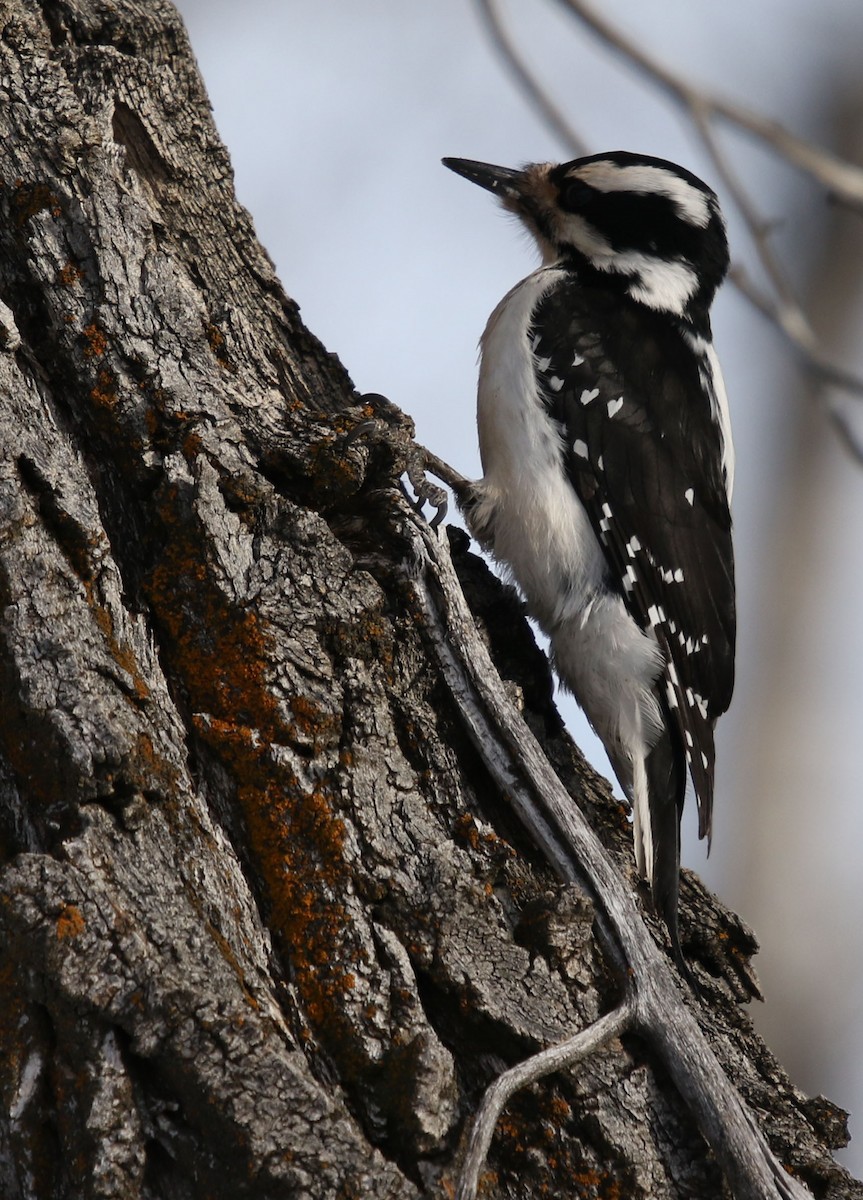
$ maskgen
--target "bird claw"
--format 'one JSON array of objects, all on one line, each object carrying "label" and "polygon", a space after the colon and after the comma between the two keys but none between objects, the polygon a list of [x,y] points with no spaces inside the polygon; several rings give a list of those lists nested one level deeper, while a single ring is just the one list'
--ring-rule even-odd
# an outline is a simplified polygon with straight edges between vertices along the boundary
[{"label": "bird claw", "polygon": [[429,522],[431,528],[436,529],[446,516],[448,509],[448,496],[444,489],[431,481],[426,473],[427,457],[423,447],[415,446],[407,464],[406,474],[416,497],[414,505],[417,512],[422,512],[423,504],[428,503],[436,510]]},{"label": "bird claw", "polygon": [[[441,466],[440,460],[414,441],[414,429],[412,421],[397,406],[380,394],[370,393],[362,396],[363,403],[374,412],[373,416],[358,422],[346,435],[343,443],[346,447],[361,437],[377,437],[387,442],[395,453],[397,469],[401,468],[415,494],[415,500],[410,502],[420,514],[426,502],[436,510],[429,522],[431,528],[437,528],[448,514],[448,497],[446,491],[428,478],[427,469],[437,474]],[[444,482],[451,482],[445,475]]]}]

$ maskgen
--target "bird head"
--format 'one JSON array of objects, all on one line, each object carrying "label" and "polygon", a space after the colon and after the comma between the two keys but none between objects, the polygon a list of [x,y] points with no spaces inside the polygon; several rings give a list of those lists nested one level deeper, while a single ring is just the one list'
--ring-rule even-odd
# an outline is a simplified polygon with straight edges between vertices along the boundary
[{"label": "bird head", "polygon": [[589,281],[617,288],[644,306],[701,324],[729,265],[725,227],[715,193],[691,172],[666,160],[617,150],[558,164],[543,163],[512,169],[464,159],[446,158],[442,162],[450,169],[496,194],[506,209],[517,215],[537,240],[544,262],[569,266],[587,276]]}]

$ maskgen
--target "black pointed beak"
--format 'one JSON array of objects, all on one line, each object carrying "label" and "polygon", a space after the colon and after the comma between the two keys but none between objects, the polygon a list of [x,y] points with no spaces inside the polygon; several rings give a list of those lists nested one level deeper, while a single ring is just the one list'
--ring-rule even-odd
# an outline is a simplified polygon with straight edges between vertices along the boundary
[{"label": "black pointed beak", "polygon": [[443,165],[465,178],[492,192],[505,197],[513,197],[518,196],[523,175],[522,171],[471,160],[447,157],[442,159]]}]

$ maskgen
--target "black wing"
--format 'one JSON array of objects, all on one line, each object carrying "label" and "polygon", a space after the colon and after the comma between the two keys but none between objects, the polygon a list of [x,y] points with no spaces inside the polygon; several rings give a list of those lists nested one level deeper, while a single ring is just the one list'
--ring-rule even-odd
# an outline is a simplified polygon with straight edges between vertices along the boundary
[{"label": "black wing", "polygon": [[581,285],[572,274],[546,294],[533,317],[532,346],[549,412],[561,426],[570,481],[585,506],[605,554],[613,581],[641,629],[652,629],[666,656],[664,698],[684,744],[698,803],[700,837],[711,832],[715,721],[730,703],[734,683],[735,602],[730,513],[722,468],[720,435],[699,372],[699,360],[679,329],[644,307]]}]

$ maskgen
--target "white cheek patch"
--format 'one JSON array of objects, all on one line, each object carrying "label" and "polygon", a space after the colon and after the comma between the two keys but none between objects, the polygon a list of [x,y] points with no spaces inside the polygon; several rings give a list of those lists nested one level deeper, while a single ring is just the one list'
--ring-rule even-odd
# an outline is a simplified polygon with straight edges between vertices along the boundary
[{"label": "white cheek patch", "polygon": [[632,298],[654,309],[682,315],[688,303],[698,288],[698,279],[694,270],[683,262],[664,260],[638,252],[627,252],[616,256],[615,268],[634,277],[634,281],[627,289]]},{"label": "white cheek patch", "polygon": [[557,227],[556,232],[558,240],[561,244],[569,244],[574,246],[590,260],[606,259],[615,255],[611,245],[594,226],[579,214],[568,213],[558,210],[553,216]]}]

